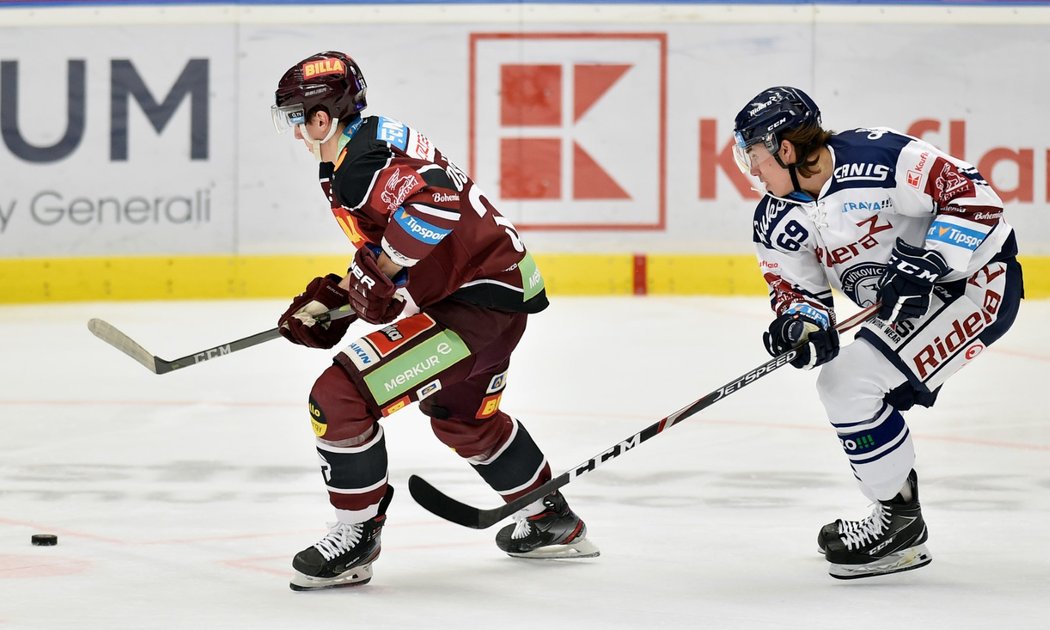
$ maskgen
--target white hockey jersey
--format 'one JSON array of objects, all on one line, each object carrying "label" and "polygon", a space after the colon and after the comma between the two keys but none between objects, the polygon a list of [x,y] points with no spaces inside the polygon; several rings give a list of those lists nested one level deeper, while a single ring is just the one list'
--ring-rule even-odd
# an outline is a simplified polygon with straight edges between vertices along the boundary
[{"label": "white hockey jersey", "polygon": [[1008,257],[1017,253],[1011,227],[1003,220],[1003,202],[972,165],[948,155],[924,141],[886,128],[859,128],[836,134],[827,144],[833,158],[833,172],[815,200],[795,201],[766,195],[757,206],[754,218],[754,239],[763,275],[769,286],[772,306],[778,315],[795,306],[809,305],[827,313],[834,323],[832,288],[840,291],[861,307],[875,303],[877,286],[898,237],[911,244],[939,252],[952,270],[940,282],[948,282],[968,278],[998,255]]}]

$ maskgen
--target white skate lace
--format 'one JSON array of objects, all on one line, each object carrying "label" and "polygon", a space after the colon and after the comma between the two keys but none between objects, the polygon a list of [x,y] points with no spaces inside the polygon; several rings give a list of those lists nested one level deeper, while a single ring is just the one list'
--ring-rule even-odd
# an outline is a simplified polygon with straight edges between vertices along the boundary
[{"label": "white skate lace", "polygon": [[334,524],[329,524],[330,531],[324,538],[314,545],[320,552],[325,559],[329,561],[352,548],[360,542],[363,531],[363,527],[361,523],[353,524],[339,522]]},{"label": "white skate lace", "polygon": [[519,539],[528,536],[532,529],[532,526],[528,515],[522,514],[514,514],[513,517],[515,521],[515,528],[511,535],[511,539]]},{"label": "white skate lace", "polygon": [[840,536],[848,549],[853,550],[866,544],[880,535],[888,528],[891,518],[891,513],[880,503],[876,503],[872,514],[860,521],[841,521]]}]

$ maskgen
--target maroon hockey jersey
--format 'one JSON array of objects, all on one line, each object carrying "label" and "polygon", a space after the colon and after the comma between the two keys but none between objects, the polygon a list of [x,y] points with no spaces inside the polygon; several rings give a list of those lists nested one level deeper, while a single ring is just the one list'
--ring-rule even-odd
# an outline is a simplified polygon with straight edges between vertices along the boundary
[{"label": "maroon hockey jersey", "polygon": [[320,182],[331,203],[332,212],[355,247],[382,248],[393,262],[408,269],[406,290],[420,309],[449,297],[497,310],[536,313],[548,306],[543,279],[511,222],[499,214],[468,176],[440,153],[427,137],[394,119],[378,116],[355,119],[343,133],[349,138],[335,163],[321,163]]}]

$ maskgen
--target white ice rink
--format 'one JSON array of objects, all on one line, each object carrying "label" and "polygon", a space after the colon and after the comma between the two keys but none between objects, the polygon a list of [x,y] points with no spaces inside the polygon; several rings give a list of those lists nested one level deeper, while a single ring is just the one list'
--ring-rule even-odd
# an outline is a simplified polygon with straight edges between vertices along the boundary
[{"label": "white ice rink", "polygon": [[[91,316],[106,319],[161,357],[172,359],[273,327],[286,301],[266,301],[0,306],[0,627],[4,629],[485,629],[926,629],[1050,629],[1050,413],[1046,404],[1050,302],[1025,302],[1014,330],[946,385],[936,408],[906,413],[918,446],[921,493],[934,562],[916,572],[845,582],[831,579],[814,545],[817,528],[838,516],[861,517],[869,512],[813,390],[814,375],[785,367],[567,486],[564,493],[586,522],[602,557],[577,562],[512,560],[494,547],[495,529],[475,531],[442,521],[417,506],[407,492],[407,477],[417,473],[453,496],[485,508],[499,503],[472,470],[438,442],[415,407],[384,420],[395,494],[372,584],[360,588],[298,594],[288,589],[291,557],[322,536],[333,517],[322,485],[306,410],[306,394],[333,352],[303,349],[279,340],[166,375],[157,376],[92,336],[84,325]],[[503,408],[523,420],[559,474],[767,360],[759,339],[769,317],[765,299],[557,298],[549,311],[535,317],[512,366]],[[57,533],[58,547],[31,547],[33,533]]]}]

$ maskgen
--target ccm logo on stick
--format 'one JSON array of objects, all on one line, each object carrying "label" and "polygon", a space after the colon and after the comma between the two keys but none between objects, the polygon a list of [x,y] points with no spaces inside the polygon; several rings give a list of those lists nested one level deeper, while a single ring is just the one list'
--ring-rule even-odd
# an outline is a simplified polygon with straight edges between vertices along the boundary
[{"label": "ccm logo on stick", "polygon": [[230,343],[225,345],[210,349],[203,352],[197,353],[194,356],[194,363],[198,363],[212,359],[217,357],[224,356],[231,353]]},{"label": "ccm logo on stick", "polygon": [[578,476],[594,469],[599,463],[603,463],[610,459],[614,458],[627,451],[641,444],[642,440],[640,434],[637,434],[617,444],[596,457],[591,459],[583,465],[578,467],[571,472],[570,478],[574,478]]}]

